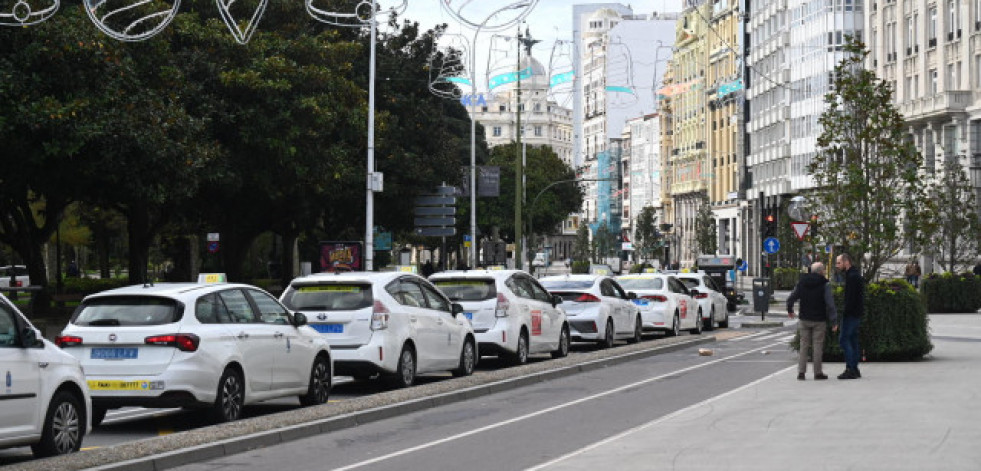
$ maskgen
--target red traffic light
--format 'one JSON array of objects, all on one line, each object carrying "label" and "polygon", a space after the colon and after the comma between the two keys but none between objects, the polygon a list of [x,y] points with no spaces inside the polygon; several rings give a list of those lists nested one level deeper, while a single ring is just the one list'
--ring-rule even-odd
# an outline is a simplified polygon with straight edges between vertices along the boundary
[{"label": "red traffic light", "polygon": [[765,218],[767,222],[774,222],[775,219],[773,215],[771,214],[767,214]]}]

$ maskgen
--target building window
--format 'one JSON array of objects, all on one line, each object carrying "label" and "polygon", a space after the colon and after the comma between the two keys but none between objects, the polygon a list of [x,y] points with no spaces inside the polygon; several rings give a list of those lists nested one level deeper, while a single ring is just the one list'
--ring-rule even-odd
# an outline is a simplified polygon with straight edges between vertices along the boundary
[{"label": "building window", "polygon": [[931,92],[935,95],[938,91],[938,73],[936,69],[930,69],[931,87]]},{"label": "building window", "polygon": [[936,7],[931,7],[929,11],[928,34],[928,39],[931,47],[936,45],[937,29],[937,17],[938,13]]},{"label": "building window", "polygon": [[947,28],[948,40],[952,40],[954,37],[954,32],[956,29],[957,22],[956,11],[956,0],[948,0],[947,4],[948,6],[948,19]]},{"label": "building window", "polygon": [[494,126],[493,129],[493,136],[498,137],[500,137],[502,134],[502,128],[499,126]]},{"label": "building window", "polygon": [[534,132],[535,136],[541,137],[542,135],[542,127],[541,125],[538,125],[534,126]]}]

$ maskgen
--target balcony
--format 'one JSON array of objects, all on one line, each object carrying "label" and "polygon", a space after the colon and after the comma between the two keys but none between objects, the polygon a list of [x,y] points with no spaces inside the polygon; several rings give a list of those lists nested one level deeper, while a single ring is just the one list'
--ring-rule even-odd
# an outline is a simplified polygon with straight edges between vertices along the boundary
[{"label": "balcony", "polygon": [[972,97],[973,93],[970,91],[946,91],[935,95],[916,99],[902,103],[900,110],[902,115],[906,118],[915,118],[948,113],[963,112],[972,104]]}]

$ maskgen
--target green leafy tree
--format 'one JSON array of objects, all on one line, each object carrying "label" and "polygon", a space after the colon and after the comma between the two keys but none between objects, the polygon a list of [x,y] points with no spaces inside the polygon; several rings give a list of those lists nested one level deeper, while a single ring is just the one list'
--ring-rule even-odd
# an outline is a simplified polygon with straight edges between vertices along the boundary
[{"label": "green leafy tree", "polygon": [[938,262],[945,271],[954,272],[958,265],[971,267],[978,253],[981,230],[977,213],[974,189],[964,172],[962,167],[955,159],[945,159],[942,172],[937,176],[929,191],[936,213],[934,220],[938,222],[935,241],[932,247]]},{"label": "green leafy tree", "polygon": [[588,226],[581,222],[576,233],[576,235],[573,247],[573,260],[579,262],[588,262],[591,258],[590,232]]},{"label": "green leafy tree", "polygon": [[818,151],[808,170],[816,184],[815,198],[823,235],[832,243],[846,247],[858,264],[862,264],[865,280],[872,280],[885,263],[902,249],[908,237],[922,241],[931,232],[924,208],[924,192],[918,173],[923,159],[908,138],[908,126],[893,104],[893,91],[889,83],[876,77],[875,73],[862,67],[868,53],[860,42],[850,38],[845,47],[845,56],[834,70],[832,91],[825,96],[826,110],[819,119],[823,130],[817,141]]},{"label": "green leafy tree", "polygon": [[700,254],[713,255],[717,252],[718,248],[717,232],[717,224],[714,218],[709,204],[707,198],[703,198],[696,215],[695,222],[695,243],[696,249]]},{"label": "green leafy tree", "polygon": [[658,231],[656,211],[652,206],[647,206],[642,209],[635,220],[635,226],[633,244],[634,249],[639,257],[638,261],[645,260],[652,260],[663,246],[664,238],[662,233]]},{"label": "green leafy tree", "polygon": [[617,244],[617,233],[611,230],[606,222],[602,222],[597,227],[592,242],[593,262],[602,262],[606,257],[615,256],[619,248]]}]

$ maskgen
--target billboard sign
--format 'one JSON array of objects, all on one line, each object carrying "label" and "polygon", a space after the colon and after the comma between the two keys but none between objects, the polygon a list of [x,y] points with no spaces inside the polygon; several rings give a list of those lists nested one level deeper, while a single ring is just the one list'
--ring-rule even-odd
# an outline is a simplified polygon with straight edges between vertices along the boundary
[{"label": "billboard sign", "polygon": [[320,259],[321,271],[326,272],[363,271],[363,243],[359,241],[322,241],[320,244]]}]

